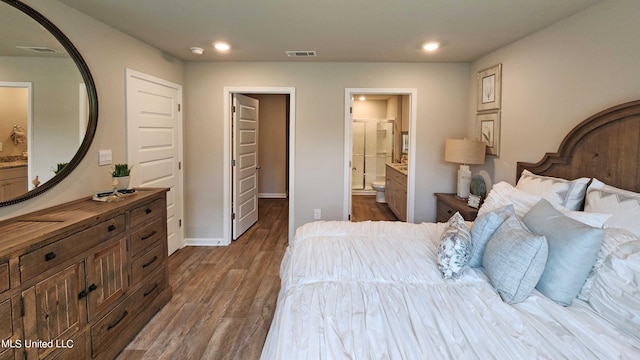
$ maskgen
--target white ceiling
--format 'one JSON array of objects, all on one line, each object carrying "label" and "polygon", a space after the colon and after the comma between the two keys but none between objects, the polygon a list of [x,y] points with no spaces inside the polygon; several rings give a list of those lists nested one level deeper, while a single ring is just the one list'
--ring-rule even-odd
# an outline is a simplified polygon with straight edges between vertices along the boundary
[{"label": "white ceiling", "polygon": [[[494,50],[531,34],[597,3],[602,0],[314,0],[155,0],[151,1],[111,0],[57,0],[174,56],[187,61],[334,61],[375,62],[471,62]],[[319,56],[313,58],[287,58],[285,50],[315,50]],[[437,53],[427,54],[420,47],[428,40],[440,41],[443,45]],[[227,41],[233,48],[226,54],[217,54],[211,45],[216,41]],[[204,55],[195,56],[189,50],[194,45],[205,49]]]}]

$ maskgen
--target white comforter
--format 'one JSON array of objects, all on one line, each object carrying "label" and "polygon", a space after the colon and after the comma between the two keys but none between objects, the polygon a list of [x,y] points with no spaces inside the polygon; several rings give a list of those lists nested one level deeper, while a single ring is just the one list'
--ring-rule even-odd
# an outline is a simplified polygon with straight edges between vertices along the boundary
[{"label": "white comforter", "polygon": [[384,222],[318,222],[305,225],[296,231],[296,237],[287,250],[281,266],[281,289],[275,314],[262,354],[263,359],[565,359],[640,358],[640,340],[619,330],[591,310],[588,304],[577,301],[570,307],[562,307],[536,292],[521,304],[513,305],[504,304],[481,271],[468,269],[458,281],[444,281],[439,274],[436,260],[437,244],[444,225],[431,223],[415,224]]}]

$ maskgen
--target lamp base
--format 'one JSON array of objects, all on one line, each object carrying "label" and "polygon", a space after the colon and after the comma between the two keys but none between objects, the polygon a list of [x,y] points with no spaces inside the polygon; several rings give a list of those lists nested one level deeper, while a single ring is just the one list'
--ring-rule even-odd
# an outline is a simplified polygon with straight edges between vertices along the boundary
[{"label": "lamp base", "polygon": [[471,174],[470,169],[468,165],[460,165],[460,168],[457,173],[458,176],[457,181],[457,192],[456,196],[461,199],[468,199],[470,190]]}]

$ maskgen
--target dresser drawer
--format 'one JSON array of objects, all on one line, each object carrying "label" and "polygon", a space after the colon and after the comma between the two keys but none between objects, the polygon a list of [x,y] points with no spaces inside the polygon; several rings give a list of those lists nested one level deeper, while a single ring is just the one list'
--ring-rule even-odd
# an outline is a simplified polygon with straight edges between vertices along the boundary
[{"label": "dresser drawer", "polygon": [[449,218],[455,214],[456,210],[448,205],[440,201],[437,205],[437,222],[445,222],[449,220]]},{"label": "dresser drawer", "polygon": [[135,291],[94,325],[91,328],[91,333],[93,356],[96,357],[110,348],[111,343],[119,340],[117,335],[126,332],[128,328],[136,326],[135,321],[138,314],[144,309],[149,306],[157,295],[164,290],[167,285],[161,271],[154,274],[152,278],[148,279],[146,284]]},{"label": "dresser drawer", "polygon": [[132,228],[133,228],[150,219],[157,216],[161,216],[166,206],[166,202],[164,198],[160,198],[142,206],[136,208],[131,211],[131,215],[130,222]]},{"label": "dresser drawer", "polygon": [[138,255],[141,251],[154,245],[159,241],[165,238],[165,230],[163,218],[158,218],[157,220],[133,232],[132,232],[130,240],[130,252],[132,257]]},{"label": "dresser drawer", "polygon": [[81,253],[94,247],[111,237],[115,236],[124,232],[125,228],[125,215],[119,216],[100,223],[90,228],[69,236],[46,246],[28,253],[20,257],[21,279],[24,282],[42,273],[59,265]]},{"label": "dresser drawer", "polygon": [[141,282],[150,275],[163,264],[165,256],[164,246],[160,243],[140,257],[132,262],[131,267],[131,286],[135,286]]},{"label": "dresser drawer", "polygon": [[[0,339],[4,342],[12,338],[13,334],[13,327],[12,306],[11,299],[8,299],[0,303],[0,319],[2,319],[0,322]],[[1,346],[0,350],[2,350]]]},{"label": "dresser drawer", "polygon": [[1,293],[9,289],[10,287],[9,269],[9,265],[8,260],[4,262],[0,263],[0,293]]}]

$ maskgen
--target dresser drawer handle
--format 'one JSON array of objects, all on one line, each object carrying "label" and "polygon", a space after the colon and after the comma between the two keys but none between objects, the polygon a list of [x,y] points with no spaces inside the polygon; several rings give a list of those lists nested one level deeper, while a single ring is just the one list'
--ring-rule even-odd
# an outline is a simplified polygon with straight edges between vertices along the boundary
[{"label": "dresser drawer handle", "polygon": [[448,214],[452,214],[452,210],[448,210],[447,212]]},{"label": "dresser drawer handle", "polygon": [[156,256],[154,256],[149,262],[142,265],[142,268],[145,268],[149,266],[159,258]]},{"label": "dresser drawer handle", "polygon": [[155,235],[158,232],[154,230],[155,231],[153,231],[148,235],[143,237],[142,236],[140,240],[143,241],[148,239]]},{"label": "dresser drawer handle", "polygon": [[146,208],[145,212],[146,214],[150,214],[152,211],[152,209],[150,208]]},{"label": "dresser drawer handle", "polygon": [[88,288],[88,292],[90,292],[94,291],[99,287],[95,284],[91,284]]},{"label": "dresser drawer handle", "polygon": [[152,293],[158,286],[158,283],[155,283],[152,288],[143,294],[143,297],[145,297]]},{"label": "dresser drawer handle", "polygon": [[54,252],[50,252],[44,255],[44,260],[46,261],[50,261],[54,259],[55,259],[56,255]]},{"label": "dresser drawer handle", "polygon": [[111,232],[115,230],[116,230],[116,226],[113,224],[112,224],[108,226],[108,231]]},{"label": "dresser drawer handle", "polygon": [[111,325],[110,324],[107,328],[107,332],[108,331],[112,329],[118,325],[128,314],[128,311],[124,311],[120,318]]}]

